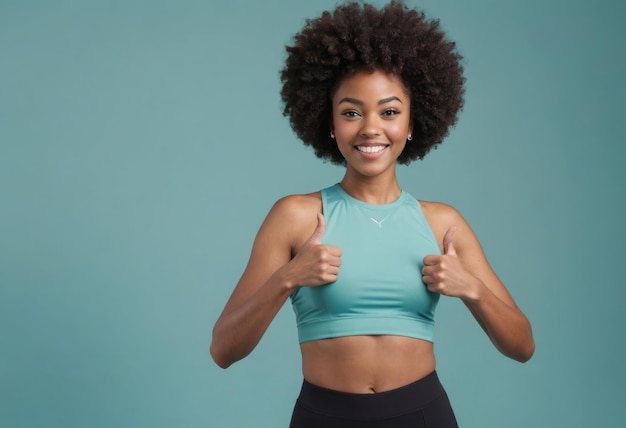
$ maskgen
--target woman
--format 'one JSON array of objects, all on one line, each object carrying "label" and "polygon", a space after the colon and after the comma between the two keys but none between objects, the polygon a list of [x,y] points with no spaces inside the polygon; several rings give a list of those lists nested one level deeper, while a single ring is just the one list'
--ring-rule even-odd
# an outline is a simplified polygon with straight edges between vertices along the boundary
[{"label": "woman", "polygon": [[478,241],[463,217],[450,205],[418,201],[399,188],[395,165],[420,159],[446,136],[464,102],[461,58],[434,21],[396,1],[379,10],[370,5],[347,4],[308,22],[295,39],[282,72],[284,111],[300,140],[314,148],[317,156],[345,166],[345,174],[340,183],[319,192],[285,197],[274,205],[257,234],[248,265],[215,326],[210,354],[223,369],[250,354],[283,304],[290,297],[297,317],[304,381],[291,421],[291,427],[453,427],[457,425],[446,395],[436,376],[432,337],[435,307],[440,295],[461,298],[497,348],[506,356],[526,362],[535,351],[530,325],[488,263]]}]

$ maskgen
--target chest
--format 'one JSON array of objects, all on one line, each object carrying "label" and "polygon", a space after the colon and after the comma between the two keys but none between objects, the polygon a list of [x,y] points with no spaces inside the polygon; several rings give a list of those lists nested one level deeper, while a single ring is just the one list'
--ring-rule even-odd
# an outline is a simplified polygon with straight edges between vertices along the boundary
[{"label": "chest", "polygon": [[413,312],[415,303],[429,301],[429,294],[422,280],[423,259],[426,255],[439,253],[439,249],[428,226],[416,210],[407,207],[387,212],[367,210],[360,207],[350,207],[334,206],[327,213],[327,228],[321,242],[342,248],[342,263],[337,281],[317,290],[318,303],[332,312],[346,312],[366,310],[373,307],[384,307],[405,310]]}]

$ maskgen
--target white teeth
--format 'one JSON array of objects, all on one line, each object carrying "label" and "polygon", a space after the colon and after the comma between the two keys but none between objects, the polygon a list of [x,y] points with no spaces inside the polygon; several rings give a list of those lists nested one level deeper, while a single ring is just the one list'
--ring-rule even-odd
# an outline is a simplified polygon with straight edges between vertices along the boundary
[{"label": "white teeth", "polygon": [[376,153],[381,151],[385,149],[387,147],[383,145],[379,146],[356,146],[357,150],[367,153]]}]

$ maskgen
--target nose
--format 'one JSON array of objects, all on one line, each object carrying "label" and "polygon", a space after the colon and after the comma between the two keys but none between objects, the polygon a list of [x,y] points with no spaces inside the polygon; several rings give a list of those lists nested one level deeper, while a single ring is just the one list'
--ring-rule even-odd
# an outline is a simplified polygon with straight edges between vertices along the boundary
[{"label": "nose", "polygon": [[360,132],[361,135],[367,138],[372,138],[381,135],[380,119],[377,115],[373,114],[368,114],[363,119],[362,126]]}]

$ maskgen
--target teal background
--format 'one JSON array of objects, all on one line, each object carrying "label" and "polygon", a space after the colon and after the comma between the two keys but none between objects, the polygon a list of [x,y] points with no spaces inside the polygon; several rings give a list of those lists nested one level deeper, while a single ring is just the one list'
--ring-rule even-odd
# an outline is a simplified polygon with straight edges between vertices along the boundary
[{"label": "teal background", "polygon": [[[284,307],[253,354],[224,372],[212,363],[208,353],[212,327],[246,263],[255,232],[274,201],[285,194],[314,191],[340,180],[342,169],[321,162],[295,138],[281,112],[278,72],[284,59],[283,47],[307,19],[336,4],[331,0],[307,1],[23,1],[1,0],[0,17],[0,427],[286,427],[301,379],[294,318],[290,306]],[[625,399],[624,230],[625,186],[623,119],[626,107],[625,3],[618,1],[420,1],[429,14],[438,17],[465,57],[467,84],[466,106],[458,124],[444,144],[423,161],[398,170],[403,188],[422,199],[445,201],[457,207],[474,227],[492,264],[532,322],[537,345],[535,357],[524,366],[500,356],[459,301],[444,298],[439,305],[436,346],[438,368],[462,427],[620,427]]]}]

